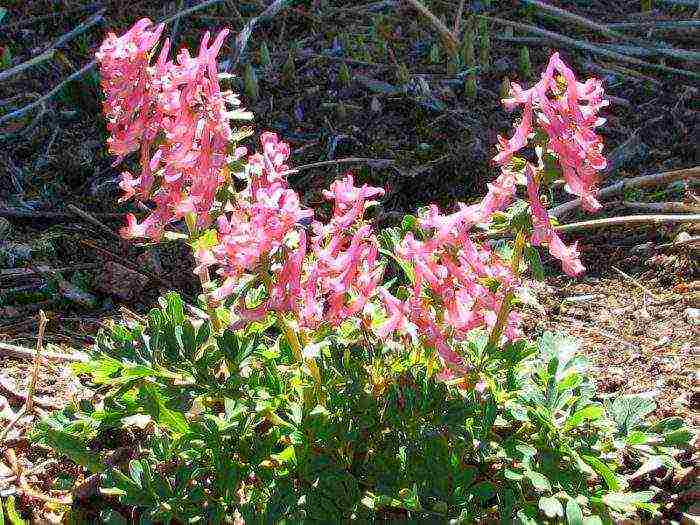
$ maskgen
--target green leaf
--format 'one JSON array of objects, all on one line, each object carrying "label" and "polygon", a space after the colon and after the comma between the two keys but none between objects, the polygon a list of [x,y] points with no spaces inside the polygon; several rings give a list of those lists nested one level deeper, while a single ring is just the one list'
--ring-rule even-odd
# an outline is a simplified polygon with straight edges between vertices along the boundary
[{"label": "green leaf", "polygon": [[664,434],[664,443],[667,445],[684,445],[689,443],[693,435],[691,431],[687,429],[681,429],[671,432]]},{"label": "green leaf", "polygon": [[523,253],[525,260],[526,260],[531,271],[536,280],[540,281],[545,278],[544,268],[540,256],[539,251],[535,248],[531,246],[526,246]]},{"label": "green leaf", "polygon": [[530,482],[535,489],[539,492],[551,491],[551,485],[548,479],[542,474],[538,472],[530,470],[526,470],[524,474],[525,476]]},{"label": "green leaf", "polygon": [[684,422],[682,418],[678,417],[671,417],[660,420],[652,427],[652,430],[658,433],[662,434],[676,430],[680,429],[684,426]]},{"label": "green leaf", "polygon": [[625,441],[627,445],[642,445],[646,443],[650,440],[654,438],[653,434],[648,434],[638,430],[634,430],[627,435]]},{"label": "green leaf", "polygon": [[581,455],[581,458],[599,474],[604,480],[610,491],[618,491],[620,488],[620,483],[614,473],[604,462],[593,456]]},{"label": "green leaf", "polygon": [[170,409],[166,405],[166,401],[161,392],[155,386],[148,384],[142,384],[140,391],[140,396],[144,403],[144,407],[148,414],[159,424],[171,431],[177,434],[185,434],[190,430],[189,425],[183,413]]},{"label": "green leaf", "polygon": [[97,473],[104,470],[104,466],[98,455],[89,452],[85,443],[79,438],[63,431],[50,428],[47,429],[45,439],[48,445],[74,462],[88,469],[93,473]]},{"label": "green leaf", "polygon": [[583,516],[582,511],[579,505],[575,499],[571,498],[567,501],[566,508],[566,517],[568,525],[583,525]]},{"label": "green leaf", "polygon": [[295,450],[293,446],[287,446],[283,451],[278,454],[273,454],[270,456],[278,461],[283,464],[289,463],[293,464],[296,463],[296,457]]},{"label": "green leaf", "polygon": [[564,515],[564,510],[561,503],[557,498],[553,497],[540,497],[538,505],[540,509],[548,518],[563,517]]},{"label": "green leaf", "polygon": [[625,435],[642,424],[646,416],[655,410],[656,406],[655,402],[648,397],[639,395],[624,395],[615,399],[609,407],[609,412],[612,419],[616,422],[621,433]]},{"label": "green leaf", "polygon": [[494,484],[488,481],[484,481],[477,484],[470,488],[470,492],[472,493],[483,502],[487,502],[494,496],[496,492],[496,488]]},{"label": "green leaf", "polygon": [[594,421],[602,417],[605,411],[603,405],[591,404],[577,411],[567,419],[564,425],[564,430],[568,430],[576,427],[585,421]]},{"label": "green leaf", "polygon": [[642,491],[644,492],[625,493],[613,492],[603,495],[602,500],[607,506],[621,513],[634,513],[638,507],[650,501],[654,496],[654,492],[650,491]]},{"label": "green leaf", "polygon": [[596,516],[588,516],[590,517],[586,517],[583,521],[583,525],[603,525],[603,523],[600,517]]},{"label": "green leaf", "polygon": [[[7,13],[7,9],[0,7],[0,21],[1,23]],[[0,525],[2,525],[2,523],[0,520]],[[1,515],[1,511],[0,513]],[[1,520],[1,516],[0,518]]]},{"label": "green leaf", "polygon": [[21,518],[21,517],[15,508],[15,501],[13,496],[9,496],[5,501],[5,512],[7,517],[9,521],[9,525],[28,525],[28,522]]}]

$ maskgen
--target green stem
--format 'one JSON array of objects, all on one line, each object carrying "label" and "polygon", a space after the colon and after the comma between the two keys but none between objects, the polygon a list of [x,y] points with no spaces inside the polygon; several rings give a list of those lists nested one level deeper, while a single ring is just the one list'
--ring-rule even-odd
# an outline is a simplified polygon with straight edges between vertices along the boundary
[{"label": "green stem", "polygon": [[[220,334],[222,327],[216,311],[216,305],[209,300],[209,285],[211,281],[208,269],[197,274],[200,281],[206,304],[207,313],[211,321],[214,333]],[[196,227],[196,218],[187,215],[185,222],[187,226],[189,235],[188,240],[188,244],[192,249],[193,257],[194,255],[194,243],[198,234]]]},{"label": "green stem", "polygon": [[[497,319],[489,338],[487,346],[495,348],[499,341],[507,321],[511,308],[514,295],[512,287],[506,294],[504,298],[498,314]],[[516,280],[519,276],[519,271],[525,245],[525,234],[523,230],[519,230],[516,236],[512,261],[512,270]]]}]

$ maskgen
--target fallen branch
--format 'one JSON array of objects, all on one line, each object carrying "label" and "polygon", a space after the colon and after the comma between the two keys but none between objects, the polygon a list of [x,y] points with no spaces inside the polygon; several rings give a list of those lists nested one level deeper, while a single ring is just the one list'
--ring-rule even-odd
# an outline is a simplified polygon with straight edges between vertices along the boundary
[{"label": "fallen branch", "polygon": [[551,16],[561,20],[567,20],[581,26],[594,30],[607,37],[620,40],[633,42],[638,46],[618,46],[612,51],[618,51],[624,54],[636,53],[640,56],[649,56],[660,55],[678,59],[687,60],[697,62],[700,58],[700,53],[681,49],[676,49],[669,46],[651,46],[645,41],[641,39],[625,35],[614,30],[605,25],[597,23],[579,15],[570,12],[561,8],[553,6],[537,0],[523,0],[523,2],[538,7],[537,13],[546,12]]},{"label": "fallen branch", "polygon": [[695,79],[700,79],[700,74],[695,72],[670,67],[651,63],[591,44],[587,42],[576,40],[551,31],[546,30],[533,26],[497,17],[478,15],[482,18],[505,25],[509,25],[530,33],[546,37],[552,40],[560,42],[572,47],[583,49],[596,54],[609,57],[619,61],[633,64],[651,69],[679,75]]},{"label": "fallen branch", "polygon": [[[69,220],[74,221],[76,217],[74,213],[25,210],[20,210],[12,208],[4,208],[0,207],[0,217],[11,219],[43,220]],[[127,215],[124,213],[97,213],[91,215],[104,219],[123,219]]]},{"label": "fallen branch", "polygon": [[[683,179],[700,178],[700,165],[696,167],[649,175],[628,179],[626,179],[602,189],[598,193],[598,199],[620,194],[629,189],[638,188],[651,187]],[[555,217],[560,218],[570,212],[578,208],[581,203],[580,199],[576,199],[549,210],[549,214]]]},{"label": "fallen branch", "polygon": [[16,268],[0,269],[0,280],[20,279],[24,277],[41,276],[42,273],[57,273],[79,271],[90,270],[94,270],[102,268],[102,264],[92,263],[87,263],[83,264],[78,264],[71,266],[53,268],[46,266],[34,266],[35,269],[27,268]]},{"label": "fallen branch", "polygon": [[614,266],[610,267],[616,272],[631,282],[647,294],[654,300],[659,300],[659,297],[653,293],[636,279]]},{"label": "fallen branch", "polygon": [[41,54],[30,59],[16,66],[0,72],[0,83],[13,76],[33,67],[41,64],[53,58],[57,49],[85,31],[103,20],[104,9],[72,30],[58,38],[57,41]]},{"label": "fallen branch", "polygon": [[671,224],[676,223],[700,223],[700,214],[691,214],[687,215],[639,215],[598,219],[556,226],[557,231],[566,233],[576,231],[594,229],[613,226],[655,225]]},{"label": "fallen branch", "polygon": [[[0,342],[0,355],[10,357],[21,359],[31,359],[34,357],[35,351],[33,350],[10,344]],[[61,362],[86,362],[88,359],[87,355],[77,351],[71,354],[64,354],[47,351],[42,353],[42,358],[52,361]]]},{"label": "fallen branch", "polygon": [[[27,393],[19,392],[16,385],[12,383],[0,375],[0,390],[5,396],[13,399],[17,402],[22,403],[25,415],[27,413],[26,404],[28,401],[29,397]],[[61,406],[48,399],[38,398],[31,397],[33,405],[47,410],[56,410],[62,408]]]},{"label": "fallen branch", "polygon": [[[65,87],[69,83],[80,78],[94,68],[97,64],[96,60],[93,60],[71,75],[61,82],[50,91],[39,98],[34,102],[0,117],[0,125],[21,117],[39,107],[43,106]],[[176,14],[161,20],[160,23],[168,24],[183,17],[210,6],[226,0],[208,0],[200,4],[184,10]]]},{"label": "fallen branch", "polygon": [[450,55],[454,56],[459,48],[459,44],[454,34],[445,26],[441,20],[436,17],[433,13],[418,0],[405,0],[409,4],[426,18],[439,33]]},{"label": "fallen branch", "polygon": [[42,310],[40,309],[38,319],[38,334],[36,346],[36,351],[34,357],[34,362],[32,372],[28,389],[25,407],[27,412],[32,412],[34,403],[34,397],[38,376],[41,358],[41,354],[43,350],[43,342],[47,320],[46,316]]},{"label": "fallen branch", "polygon": [[655,202],[649,203],[631,202],[625,201],[621,204],[626,208],[638,211],[661,213],[700,213],[700,207],[691,205],[681,202],[663,202],[659,203]]},{"label": "fallen branch", "polygon": [[700,28],[700,20],[677,20],[673,21],[657,21],[635,22],[610,23],[605,25],[609,28],[614,29],[641,29],[645,28],[652,29],[663,29],[667,30]]}]

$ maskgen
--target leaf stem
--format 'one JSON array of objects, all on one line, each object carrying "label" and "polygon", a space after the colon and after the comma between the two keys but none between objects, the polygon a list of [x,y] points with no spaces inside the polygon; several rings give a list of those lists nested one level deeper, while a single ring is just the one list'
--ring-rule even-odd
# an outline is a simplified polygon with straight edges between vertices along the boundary
[{"label": "leaf stem", "polygon": [[[495,348],[499,341],[507,321],[511,308],[514,296],[513,287],[506,293],[498,313],[497,319],[489,338],[487,346]],[[514,247],[514,251],[512,259],[512,270],[516,281],[519,276],[519,271],[525,245],[525,234],[522,229],[517,232]]]}]

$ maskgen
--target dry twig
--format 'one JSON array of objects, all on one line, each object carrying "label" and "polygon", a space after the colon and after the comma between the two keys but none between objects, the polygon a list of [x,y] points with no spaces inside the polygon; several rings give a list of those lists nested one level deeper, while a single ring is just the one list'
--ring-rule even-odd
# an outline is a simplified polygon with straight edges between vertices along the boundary
[{"label": "dry twig", "polygon": [[659,213],[700,213],[700,206],[691,205],[681,202],[653,202],[649,203],[633,202],[628,202],[626,201],[621,204],[626,208],[639,211]]},{"label": "dry twig", "polygon": [[[32,359],[36,352],[33,350],[10,344],[0,342],[0,355],[5,356],[22,359]],[[42,353],[42,358],[50,361],[65,362],[84,362],[88,360],[87,355],[77,351],[71,354],[58,353],[46,351]]]},{"label": "dry twig", "polygon": [[94,225],[106,233],[113,238],[119,241],[119,242],[123,242],[123,239],[112,230],[103,223],[87,212],[83,210],[72,204],[68,204],[67,208],[73,212],[78,216],[88,222]]},{"label": "dry twig", "polygon": [[[598,198],[604,198],[620,194],[629,189],[636,188],[652,187],[662,184],[666,184],[677,180],[686,179],[700,178],[700,166],[656,174],[643,176],[624,180],[604,188],[598,192]],[[549,214],[555,217],[560,218],[570,212],[578,208],[581,203],[580,199],[575,199],[564,204],[558,206],[549,210]]]}]

